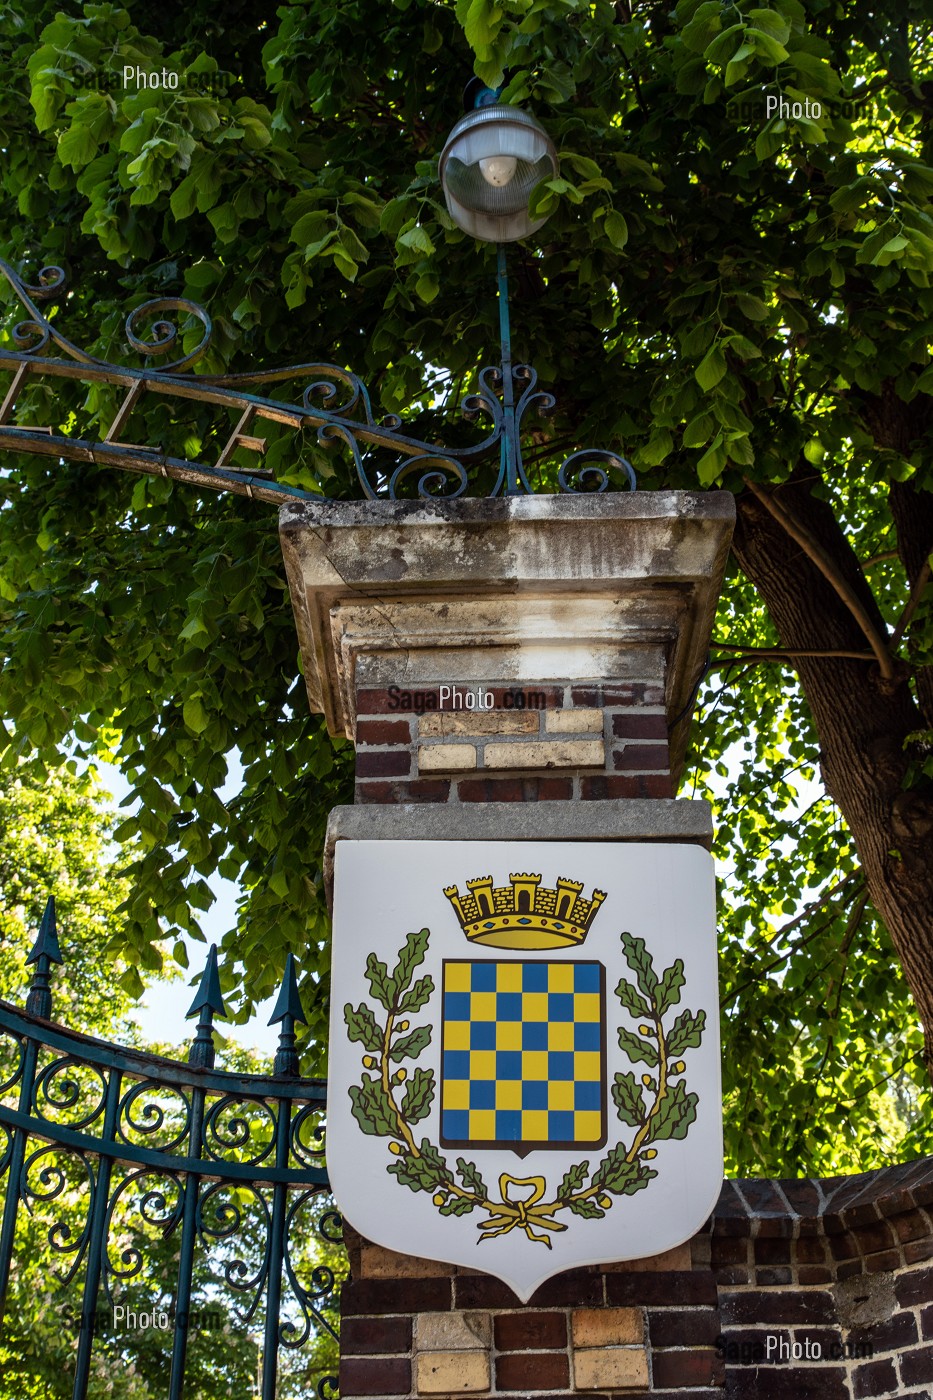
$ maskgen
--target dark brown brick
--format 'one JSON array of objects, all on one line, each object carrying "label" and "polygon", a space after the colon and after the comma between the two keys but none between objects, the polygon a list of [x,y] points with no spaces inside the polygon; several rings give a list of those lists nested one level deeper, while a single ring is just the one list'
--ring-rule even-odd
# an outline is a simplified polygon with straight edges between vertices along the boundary
[{"label": "dark brown brick", "polygon": [[889,1359],[872,1361],[855,1369],[852,1376],[853,1386],[853,1395],[856,1400],[863,1400],[863,1397],[875,1397],[896,1393],[898,1382],[893,1362]]},{"label": "dark brown brick", "polygon": [[918,1342],[917,1324],[914,1315],[908,1311],[895,1314],[884,1321],[850,1329],[847,1334],[847,1341],[854,1345],[870,1344],[875,1354],[896,1349],[900,1350]]},{"label": "dark brown brick", "polygon": [[796,1218],[785,1213],[779,1215],[765,1214],[756,1216],[756,1234],[758,1238],[765,1239],[792,1238],[796,1228]]},{"label": "dark brown brick", "polygon": [[358,719],[356,729],[356,745],[409,745],[412,741],[410,720]]},{"label": "dark brown brick", "polygon": [[661,740],[667,742],[668,732],[666,717],[662,714],[645,714],[632,711],[614,715],[612,730],[614,737],[630,739]]},{"label": "dark brown brick", "polygon": [[648,1316],[649,1336],[652,1347],[714,1345],[721,1331],[718,1313],[715,1309],[690,1308],[686,1309],[665,1309],[660,1311],[650,1310]]},{"label": "dark brown brick", "polygon": [[716,1279],[711,1272],[666,1272],[622,1273],[605,1275],[607,1301],[610,1306],[633,1306],[678,1307],[691,1304],[715,1306],[718,1300]]},{"label": "dark brown brick", "polygon": [[798,1263],[823,1263],[825,1259],[825,1246],[822,1238],[806,1237],[797,1239],[794,1243],[794,1252]]},{"label": "dark brown brick", "polygon": [[788,1201],[791,1207],[796,1213],[806,1216],[821,1216],[823,1207],[820,1193],[815,1183],[807,1179],[781,1179],[780,1184],[781,1191]]},{"label": "dark brown brick", "polygon": [[356,773],[359,778],[378,777],[408,777],[411,771],[411,752],[402,750],[391,751],[358,752],[356,759]]},{"label": "dark brown brick", "polygon": [[717,1282],[722,1286],[739,1286],[748,1284],[751,1280],[751,1271],[745,1266],[734,1266],[718,1266],[715,1271]]},{"label": "dark brown brick", "polygon": [[763,1368],[756,1370],[753,1381],[744,1368],[729,1368],[723,1400],[850,1400],[844,1369],[819,1365],[805,1368],[785,1367]]},{"label": "dark brown brick", "polygon": [[789,1293],[773,1291],[726,1295],[721,1302],[721,1310],[724,1324],[763,1324],[777,1327],[786,1324],[831,1323],[835,1321],[835,1309],[832,1296],[822,1289],[813,1291]]},{"label": "dark brown brick", "polygon": [[854,1259],[839,1264],[836,1269],[836,1278],[840,1282],[853,1277],[859,1276],[863,1274],[862,1260]]},{"label": "dark brown brick", "polygon": [[798,1283],[804,1287],[824,1284],[833,1282],[833,1275],[832,1270],[824,1266],[810,1265],[803,1265],[798,1270]]},{"label": "dark brown brick", "polygon": [[933,1269],[922,1269],[908,1272],[901,1276],[896,1283],[896,1295],[899,1303],[903,1308],[933,1302]]},{"label": "dark brown brick", "polygon": [[369,1279],[345,1283],[341,1291],[341,1316],[346,1317],[356,1315],[383,1315],[405,1313],[412,1314],[425,1311],[448,1311],[452,1307],[451,1279],[442,1278],[400,1280],[388,1279]]},{"label": "dark brown brick", "polygon": [[378,1355],[410,1352],[412,1344],[412,1318],[403,1316],[373,1317],[351,1316],[343,1319],[340,1331],[341,1353],[345,1356]]},{"label": "dark brown brick", "polygon": [[767,1213],[779,1216],[786,1216],[788,1212],[786,1201],[774,1183],[765,1177],[761,1179],[741,1179],[734,1181],[737,1190],[748,1206],[752,1215]]},{"label": "dark brown brick", "polygon": [[789,1264],[791,1259],[791,1241],[783,1238],[757,1238],[754,1243],[754,1256],[756,1265],[776,1265]]},{"label": "dark brown brick", "polygon": [[875,1221],[869,1224],[858,1227],[854,1232],[861,1252],[866,1255],[889,1249],[895,1242],[894,1235],[888,1223],[884,1221]]},{"label": "dark brown brick", "polygon": [[908,1385],[916,1385],[933,1380],[933,1346],[929,1346],[900,1355],[900,1374],[902,1383]]},{"label": "dark brown brick", "polygon": [[903,1249],[904,1258],[907,1264],[921,1263],[933,1258],[933,1239],[927,1238],[908,1242],[904,1244]]},{"label": "dark brown brick", "polygon": [[832,1236],[829,1241],[832,1257],[837,1260],[850,1259],[858,1256],[859,1252],[856,1240],[851,1234],[846,1233]]},{"label": "dark brown brick", "polygon": [[721,1383],[725,1374],[723,1362],[711,1348],[699,1348],[694,1350],[684,1349],[669,1351],[654,1351],[652,1359],[653,1380],[656,1385],[682,1388]]},{"label": "dark brown brick", "polygon": [[558,1349],[567,1346],[567,1315],[559,1312],[526,1312],[498,1314],[494,1320],[495,1348],[500,1351],[511,1351],[541,1349]]},{"label": "dark brown brick", "polygon": [[360,804],[387,804],[396,805],[447,802],[450,791],[450,781],[446,779],[428,779],[391,783],[380,781],[357,782],[355,801]]},{"label": "dark brown brick", "polygon": [[524,800],[523,782],[519,779],[474,779],[459,780],[457,792],[461,802],[520,802]]},{"label": "dark brown brick", "polygon": [[892,1272],[899,1268],[901,1261],[899,1250],[891,1249],[868,1255],[865,1261],[865,1269],[867,1273]]},{"label": "dark brown brick", "polygon": [[920,1314],[922,1338],[925,1340],[933,1339],[933,1304],[923,1309]]},{"label": "dark brown brick", "polygon": [[711,1262],[714,1266],[724,1264],[747,1263],[749,1254],[749,1242],[746,1236],[731,1237],[725,1236],[714,1236],[711,1241]]},{"label": "dark brown brick", "polygon": [[495,1365],[496,1382],[498,1389],[506,1391],[532,1390],[542,1390],[550,1387],[565,1388],[569,1387],[569,1365],[566,1353],[554,1352],[504,1354],[497,1357]]},{"label": "dark brown brick", "polygon": [[789,1266],[774,1266],[755,1269],[755,1282],[758,1287],[765,1288],[783,1287],[793,1283],[793,1272]]},{"label": "dark brown brick", "polygon": [[581,800],[612,800],[631,797],[654,798],[664,798],[673,796],[672,782],[669,774],[654,773],[648,774],[620,776],[587,776],[581,778]]},{"label": "dark brown brick", "polygon": [[400,1395],[409,1395],[411,1388],[411,1361],[407,1358],[367,1358],[351,1357],[341,1359],[339,1374],[339,1386],[342,1397]]},{"label": "dark brown brick", "polygon": [[891,1217],[890,1221],[900,1241],[904,1242],[927,1237],[932,1233],[929,1220],[925,1213],[919,1210],[912,1210]]},{"label": "dark brown brick", "polygon": [[669,768],[669,757],[667,743],[658,743],[650,744],[627,743],[620,749],[613,749],[613,769],[618,772],[632,772],[665,773]]}]

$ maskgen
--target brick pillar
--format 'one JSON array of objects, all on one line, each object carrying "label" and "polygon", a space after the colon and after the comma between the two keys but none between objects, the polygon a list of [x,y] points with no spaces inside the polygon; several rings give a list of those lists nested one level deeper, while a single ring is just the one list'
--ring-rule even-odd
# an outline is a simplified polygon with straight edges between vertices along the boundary
[{"label": "brick pillar", "polygon": [[[729,541],[734,504],[726,493],[639,495],[482,501],[290,505],[282,513],[282,539],[311,705],[357,744],[356,802],[330,816],[325,872],[340,839],[516,840],[685,841],[710,845],[711,831],[707,804],[673,799],[686,751],[693,695],[702,670]],[[688,1395],[703,1400],[722,1394],[725,1371],[714,1345],[723,1328],[708,1233],[657,1258],[571,1270],[544,1283],[524,1306],[503,1282],[480,1272],[392,1253],[348,1231],[352,1274],[343,1294],[341,1397],[599,1397]]]}]

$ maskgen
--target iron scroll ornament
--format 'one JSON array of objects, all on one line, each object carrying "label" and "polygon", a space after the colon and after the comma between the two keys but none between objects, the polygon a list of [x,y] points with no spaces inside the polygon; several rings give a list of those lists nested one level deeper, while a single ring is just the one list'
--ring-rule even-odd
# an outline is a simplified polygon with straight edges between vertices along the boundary
[{"label": "iron scroll ornament", "polygon": [[[181,318],[201,325],[197,343],[159,368],[127,368],[93,356],[68,339],[40,305],[64,294],[67,278],[62,267],[43,267],[32,285],[0,258],[0,271],[28,315],[11,329],[15,350],[0,348],[0,371],[12,372],[12,381],[0,407],[0,449],[95,463],[124,470],[178,479],[214,490],[226,490],[278,504],[289,498],[320,501],[323,495],[277,479],[262,465],[245,470],[231,460],[240,448],[263,456],[267,442],[254,431],[263,421],[284,425],[295,432],[315,430],[321,449],[345,449],[362,498],[394,500],[413,494],[421,498],[452,499],[471,494],[471,468],[500,460],[490,497],[534,494],[522,454],[522,427],[531,410],[543,418],[555,408],[554,396],[537,388],[537,374],[531,366],[512,363],[503,264],[500,259],[500,311],[503,328],[502,364],[480,370],[478,389],[463,400],[460,411],[468,422],[482,422],[487,430],[481,440],[466,446],[447,446],[406,435],[397,414],[376,419],[367,387],[355,373],[335,365],[309,362],[270,370],[216,376],[190,373],[209,347],[213,329],[208,311],[184,297],[160,297],[136,306],[125,319],[124,336],[131,349],[148,359],[178,352]],[[131,413],[151,393],[237,410],[237,422],[214,463],[165,455],[160,445],[134,444],[123,439]],[[110,384],[124,391],[124,398],[102,441],[70,436],[53,427],[16,424],[10,421],[27,385],[38,377]],[[557,491],[568,494],[605,493],[618,476],[629,490],[637,489],[634,469],[625,457],[609,449],[585,448],[566,456],[556,474]],[[266,387],[293,380],[306,383],[298,403],[265,396]]]}]

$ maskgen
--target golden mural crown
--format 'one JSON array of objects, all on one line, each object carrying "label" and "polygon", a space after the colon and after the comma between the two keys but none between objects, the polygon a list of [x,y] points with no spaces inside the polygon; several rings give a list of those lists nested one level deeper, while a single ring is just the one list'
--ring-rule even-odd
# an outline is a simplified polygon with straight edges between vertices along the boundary
[{"label": "golden mural crown", "polygon": [[595,888],[589,901],[582,896],[583,884],[563,877],[558,878],[555,886],[542,886],[540,874],[509,874],[509,885],[494,887],[492,875],[466,880],[467,893],[461,895],[456,885],[444,888],[443,894],[449,899],[467,939],[474,943],[506,949],[545,949],[579,945],[583,943],[606,894]]}]

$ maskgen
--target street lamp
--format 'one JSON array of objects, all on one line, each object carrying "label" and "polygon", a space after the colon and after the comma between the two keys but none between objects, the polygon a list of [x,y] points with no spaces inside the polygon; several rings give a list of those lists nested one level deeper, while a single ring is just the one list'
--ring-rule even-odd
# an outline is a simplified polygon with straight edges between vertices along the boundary
[{"label": "street lamp", "polygon": [[553,141],[535,117],[518,108],[496,103],[471,111],[455,124],[440,156],[439,173],[449,213],[458,226],[479,240],[501,244],[524,238],[542,227],[547,217],[533,218],[529,210],[529,196],[540,180],[557,175],[559,165]]}]

